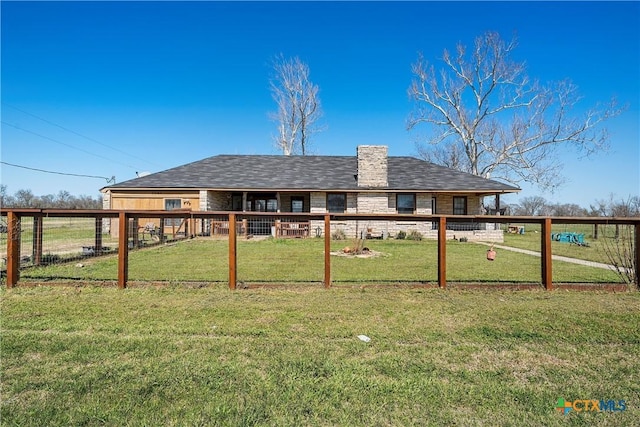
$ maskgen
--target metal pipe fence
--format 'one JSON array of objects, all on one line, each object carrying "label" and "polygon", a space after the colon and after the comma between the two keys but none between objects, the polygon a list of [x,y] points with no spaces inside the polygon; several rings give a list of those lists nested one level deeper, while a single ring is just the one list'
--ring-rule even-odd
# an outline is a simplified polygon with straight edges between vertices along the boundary
[{"label": "metal pipe fence", "polygon": [[465,286],[568,288],[576,287],[622,289],[638,287],[640,218],[601,218],[423,215],[227,212],[202,212],[186,210],[154,211],[1,209],[2,223],[0,229],[0,250],[2,275],[8,289],[22,282],[92,282],[111,283],[122,288],[134,282],[166,282],[225,283],[230,288],[298,283],[328,287],[345,284],[405,284],[436,287]]}]

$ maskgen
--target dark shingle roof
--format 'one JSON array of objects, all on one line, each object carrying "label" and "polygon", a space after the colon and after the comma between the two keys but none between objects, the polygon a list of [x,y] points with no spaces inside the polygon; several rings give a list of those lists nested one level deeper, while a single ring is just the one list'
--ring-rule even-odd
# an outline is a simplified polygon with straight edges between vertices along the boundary
[{"label": "dark shingle roof", "polygon": [[[292,156],[270,155],[218,155],[163,171],[109,186],[104,189],[137,189],[160,188],[250,190],[363,190],[357,186],[357,156]],[[388,186],[384,190],[429,191],[443,191],[512,192],[519,191],[519,188],[496,181],[461,172],[411,157],[392,157],[388,157]]]}]

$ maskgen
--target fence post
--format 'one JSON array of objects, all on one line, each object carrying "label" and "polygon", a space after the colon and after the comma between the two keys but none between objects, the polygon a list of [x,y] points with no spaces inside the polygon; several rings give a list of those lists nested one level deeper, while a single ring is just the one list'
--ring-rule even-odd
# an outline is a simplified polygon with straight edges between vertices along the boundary
[{"label": "fence post", "polygon": [[635,268],[635,282],[636,286],[640,291],[640,273],[639,275],[640,269],[640,222],[636,222],[634,225],[635,229],[635,265],[631,266],[631,268]]},{"label": "fence post", "polygon": [[541,269],[542,283],[546,290],[553,290],[552,275],[552,260],[551,237],[551,233],[552,223],[551,218],[548,217],[543,219],[542,225],[541,248]]},{"label": "fence post", "polygon": [[228,222],[229,220],[229,286],[230,290],[235,290],[237,282],[237,250],[236,219],[236,215],[230,212]]},{"label": "fence post", "polygon": [[446,217],[439,217],[438,236],[438,284],[440,288],[446,288]]},{"label": "fence post", "polygon": [[118,259],[118,287],[122,289],[126,288],[128,277],[128,273],[129,229],[129,219],[127,214],[122,210],[119,214],[119,228]]},{"label": "fence post", "polygon": [[43,238],[43,216],[35,215],[33,219],[33,242],[32,257],[34,265],[38,266],[41,265],[42,260]]},{"label": "fence post", "polygon": [[10,210],[7,214],[7,288],[13,288],[17,283],[19,279],[20,253],[20,231],[21,224],[20,217]]},{"label": "fence post", "polygon": [[325,214],[324,219],[325,238],[324,239],[324,284],[325,288],[331,288],[331,262],[330,257],[331,243],[330,214]]}]

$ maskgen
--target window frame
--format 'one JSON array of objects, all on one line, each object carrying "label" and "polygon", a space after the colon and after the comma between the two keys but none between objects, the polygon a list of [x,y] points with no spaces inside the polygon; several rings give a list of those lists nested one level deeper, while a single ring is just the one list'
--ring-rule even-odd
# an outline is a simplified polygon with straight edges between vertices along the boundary
[{"label": "window frame", "polygon": [[[414,193],[397,193],[396,196],[396,210],[398,214],[415,214],[416,212],[416,194]],[[400,205],[400,198],[404,196],[410,196],[412,201],[412,204],[411,211],[409,211],[409,208],[401,208]]]},{"label": "window frame", "polygon": [[[183,200],[180,198],[165,198],[164,201],[164,210],[168,211],[182,209]],[[180,218],[165,218],[165,226],[178,226],[182,223]],[[173,202],[174,206],[177,201],[177,207],[169,207],[168,204],[169,202]]]},{"label": "window frame", "polygon": [[[467,215],[468,209],[468,200],[467,196],[454,196],[453,198],[452,205],[452,209],[453,215]],[[455,206],[457,201],[462,201],[463,203],[463,211],[461,214],[459,207]]]},{"label": "window frame", "polygon": [[[291,212],[294,213],[304,213],[305,211],[304,197],[302,196],[292,196],[291,199]],[[300,207],[299,210],[295,209],[294,210],[294,205],[298,203],[300,203]]]},{"label": "window frame", "polygon": [[[347,208],[347,194],[342,192],[338,193],[326,193],[326,211],[329,213],[345,213]],[[336,197],[338,196],[342,197],[343,202],[342,209],[343,210],[338,210],[333,208],[330,204],[330,197]]]}]

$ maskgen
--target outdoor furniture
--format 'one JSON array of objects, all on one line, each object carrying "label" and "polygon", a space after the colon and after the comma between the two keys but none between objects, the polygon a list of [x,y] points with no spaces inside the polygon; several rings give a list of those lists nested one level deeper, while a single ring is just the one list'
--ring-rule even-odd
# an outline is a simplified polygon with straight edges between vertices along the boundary
[{"label": "outdoor furniture", "polygon": [[276,236],[284,238],[302,238],[309,237],[309,222],[281,222],[277,225]]},{"label": "outdoor furniture", "polygon": [[519,226],[509,225],[508,228],[508,233],[515,234],[524,234],[524,226]]},{"label": "outdoor furniture", "polygon": [[386,237],[386,232],[384,231],[378,232],[374,230],[376,229],[370,228],[365,229],[367,230],[362,230],[361,233],[361,238],[364,239],[385,239]]}]

